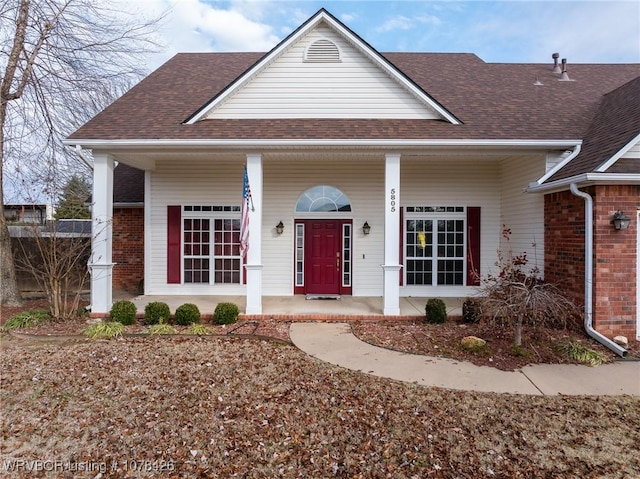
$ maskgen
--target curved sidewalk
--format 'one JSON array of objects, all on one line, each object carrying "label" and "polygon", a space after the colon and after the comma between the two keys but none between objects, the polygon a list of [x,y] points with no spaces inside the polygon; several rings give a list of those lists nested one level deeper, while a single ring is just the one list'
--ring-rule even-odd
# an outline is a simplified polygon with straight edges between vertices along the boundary
[{"label": "curved sidewalk", "polygon": [[311,356],[342,367],[378,376],[429,386],[471,391],[539,395],[627,395],[640,396],[640,361],[622,361],[595,367],[575,365],[532,365],[510,372],[484,366],[477,366],[467,362],[398,352],[373,346],[360,340],[353,335],[350,325],[345,323],[292,323],[290,327],[290,338],[297,347]]}]

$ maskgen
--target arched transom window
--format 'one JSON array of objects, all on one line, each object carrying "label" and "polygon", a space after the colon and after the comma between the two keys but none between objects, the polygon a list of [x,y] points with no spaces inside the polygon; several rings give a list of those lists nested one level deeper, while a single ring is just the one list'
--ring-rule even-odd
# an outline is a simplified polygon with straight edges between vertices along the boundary
[{"label": "arched transom window", "polygon": [[338,189],[334,187],[326,185],[318,185],[307,190],[301,195],[296,205],[296,212],[342,212],[351,211],[351,207],[349,199]]}]

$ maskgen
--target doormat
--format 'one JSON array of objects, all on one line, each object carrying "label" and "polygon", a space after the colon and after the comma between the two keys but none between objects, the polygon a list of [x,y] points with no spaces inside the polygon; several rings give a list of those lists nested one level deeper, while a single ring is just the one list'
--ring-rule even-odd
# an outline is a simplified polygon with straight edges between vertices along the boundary
[{"label": "doormat", "polygon": [[340,295],[306,295],[306,300],[339,300],[341,299]]}]

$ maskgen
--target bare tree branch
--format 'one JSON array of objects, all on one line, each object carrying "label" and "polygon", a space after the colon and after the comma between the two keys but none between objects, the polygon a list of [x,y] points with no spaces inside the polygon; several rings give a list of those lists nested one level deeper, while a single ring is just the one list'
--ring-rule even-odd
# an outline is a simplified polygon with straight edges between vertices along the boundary
[{"label": "bare tree branch", "polygon": [[40,183],[44,185],[44,192],[52,199],[71,176],[86,168],[69,149],[64,147],[61,140],[126,91],[146,73],[142,69],[144,55],[159,49],[151,38],[162,18],[146,20],[139,15],[128,14],[105,2],[90,0],[1,0],[0,5],[0,143],[0,237],[0,303],[19,301],[10,241],[4,214],[5,193],[4,186],[5,174],[9,173],[13,182],[29,184]]}]

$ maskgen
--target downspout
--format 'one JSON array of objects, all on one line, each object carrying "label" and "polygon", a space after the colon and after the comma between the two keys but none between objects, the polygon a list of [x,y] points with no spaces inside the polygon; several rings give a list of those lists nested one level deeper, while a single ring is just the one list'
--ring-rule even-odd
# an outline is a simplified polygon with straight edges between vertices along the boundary
[{"label": "downspout", "polygon": [[579,190],[575,183],[570,183],[570,189],[573,194],[585,200],[585,311],[584,328],[588,335],[623,358],[628,354],[626,350],[597,331],[593,328],[592,323],[593,301],[592,302],[593,292],[593,198],[588,194]]},{"label": "downspout", "polygon": [[88,167],[92,172],[93,169],[93,165],[91,161],[85,154],[83,150],[81,145],[77,144],[76,147],[76,151],[81,159]]}]

